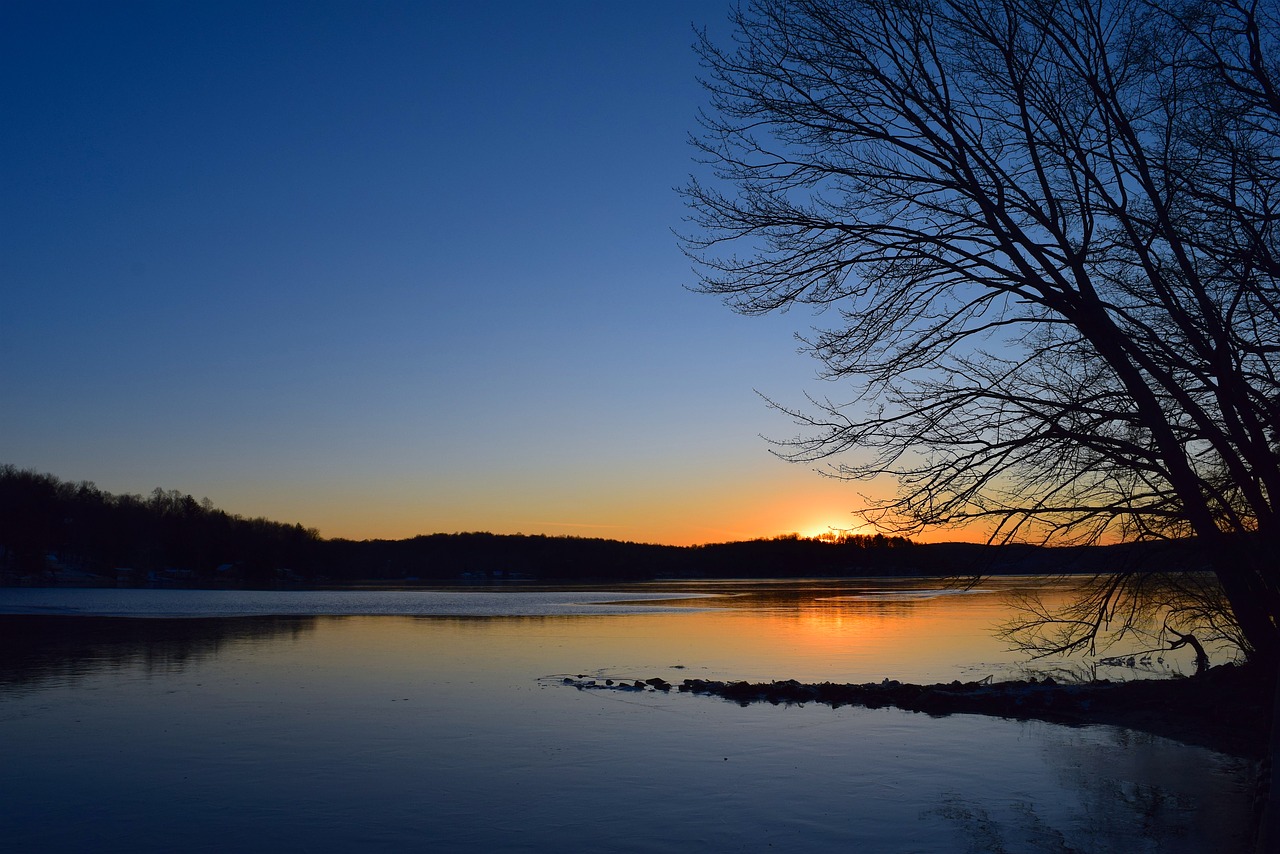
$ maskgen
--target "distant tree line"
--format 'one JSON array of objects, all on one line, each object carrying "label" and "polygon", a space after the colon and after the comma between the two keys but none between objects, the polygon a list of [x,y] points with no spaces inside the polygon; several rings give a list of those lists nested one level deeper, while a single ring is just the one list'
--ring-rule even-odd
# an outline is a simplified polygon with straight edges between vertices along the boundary
[{"label": "distant tree line", "polygon": [[833,534],[811,539],[793,534],[769,539],[689,547],[667,546],[591,538],[477,533],[429,534],[399,541],[323,539],[315,528],[235,515],[179,491],[156,488],[148,496],[107,493],[89,482],[68,482],[51,475],[4,465],[0,467],[0,577],[6,583],[57,583],[74,579],[125,584],[224,584],[230,586],[267,586],[283,583],[476,579],[633,580],[667,577],[800,577],[878,574],[912,574],[937,569],[921,563],[921,548],[906,538],[880,535]]},{"label": "distant tree line", "polygon": [[0,569],[7,577],[40,578],[61,567],[96,575],[113,576],[121,569],[132,570],[134,579],[142,580],[155,573],[179,571],[189,577],[214,578],[221,566],[226,577],[249,583],[267,583],[275,578],[279,569],[311,566],[319,558],[322,541],[316,530],[257,518],[234,516],[214,507],[208,499],[198,501],[190,495],[158,488],[147,496],[105,493],[90,482],[64,482],[51,475],[0,465]]}]

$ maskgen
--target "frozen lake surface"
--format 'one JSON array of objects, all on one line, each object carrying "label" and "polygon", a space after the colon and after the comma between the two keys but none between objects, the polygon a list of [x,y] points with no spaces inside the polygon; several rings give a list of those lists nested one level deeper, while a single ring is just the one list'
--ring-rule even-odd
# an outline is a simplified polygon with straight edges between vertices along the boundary
[{"label": "frozen lake surface", "polygon": [[964,594],[926,582],[667,582],[602,590],[481,588],[441,591],[238,592],[0,589],[0,735],[6,750],[0,769],[0,835],[9,851],[457,851],[670,850],[934,852],[1239,852],[1249,848],[1253,763],[1112,726],[1070,727],[965,715],[941,718],[883,709],[738,705],[686,694],[582,692],[559,683],[564,675],[812,681],[932,681],[1014,675],[1021,665],[990,633],[1009,614],[1004,580]]},{"label": "frozen lake surface", "polygon": [[[59,588],[0,588],[0,613],[148,617],[331,616],[545,616],[575,614],[610,614],[671,611],[671,607],[644,607],[644,602],[670,600],[673,594],[643,590],[622,591],[553,589],[532,591],[507,588],[471,588],[463,590],[231,590]],[[693,598],[703,594],[679,593],[681,598]]]}]

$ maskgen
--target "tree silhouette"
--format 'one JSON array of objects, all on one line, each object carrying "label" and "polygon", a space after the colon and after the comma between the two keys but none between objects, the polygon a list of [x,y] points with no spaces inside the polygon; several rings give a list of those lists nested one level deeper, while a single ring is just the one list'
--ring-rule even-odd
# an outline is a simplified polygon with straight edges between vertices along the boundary
[{"label": "tree silhouette", "polygon": [[896,498],[867,511],[878,524],[907,534],[928,526],[989,521],[992,541],[1090,542],[1196,536],[1205,547],[1252,656],[1274,661],[1280,651],[1276,500],[1280,493],[1280,243],[1280,77],[1275,50],[1280,28],[1275,1],[1073,0],[755,0],[733,11],[733,43],[698,42],[710,103],[695,143],[708,170],[683,189],[693,211],[685,248],[699,261],[699,287],[751,315],[810,305],[836,319],[803,340],[829,378],[852,381],[853,400],[809,399],[809,407],[784,408],[803,428],[779,453],[851,479],[893,474],[902,486]]}]

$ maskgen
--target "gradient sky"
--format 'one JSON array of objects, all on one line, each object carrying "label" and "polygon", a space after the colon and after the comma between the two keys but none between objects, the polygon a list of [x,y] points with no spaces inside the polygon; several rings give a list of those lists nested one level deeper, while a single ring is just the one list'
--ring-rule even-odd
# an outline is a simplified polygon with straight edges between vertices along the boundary
[{"label": "gradient sky", "polygon": [[804,312],[749,319],[685,288],[694,278],[674,236],[686,211],[674,190],[697,168],[687,138],[703,99],[691,26],[725,32],[725,0],[613,2],[2,2],[0,14],[0,460],[119,493],[176,488],[235,513],[315,526],[327,537],[372,538],[473,530],[577,535],[687,544],[852,526],[868,485],[842,483],[772,457],[761,435],[786,439],[795,429],[755,394],[798,405],[805,390],[839,394],[813,378],[818,364],[797,353],[793,335],[819,321]]}]

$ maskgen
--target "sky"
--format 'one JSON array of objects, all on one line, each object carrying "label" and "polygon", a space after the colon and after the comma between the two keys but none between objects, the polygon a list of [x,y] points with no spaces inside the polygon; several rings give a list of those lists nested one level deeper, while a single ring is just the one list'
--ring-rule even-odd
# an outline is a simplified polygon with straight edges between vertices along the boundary
[{"label": "sky", "polygon": [[389,538],[458,531],[586,536],[681,545],[858,527],[854,512],[892,485],[846,483],[771,456],[766,438],[787,439],[797,429],[760,397],[800,406],[805,391],[833,395],[793,337],[824,320],[804,312],[748,318],[687,287],[697,280],[676,236],[687,212],[675,189],[700,169],[688,140],[704,102],[692,28],[728,35],[725,0],[654,0],[650,2],[85,2],[3,0],[0,17],[0,461],[123,494],[177,488],[231,512],[316,527],[324,537]]}]

